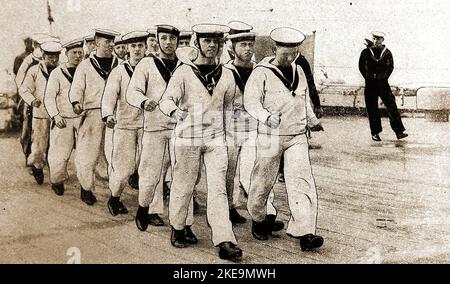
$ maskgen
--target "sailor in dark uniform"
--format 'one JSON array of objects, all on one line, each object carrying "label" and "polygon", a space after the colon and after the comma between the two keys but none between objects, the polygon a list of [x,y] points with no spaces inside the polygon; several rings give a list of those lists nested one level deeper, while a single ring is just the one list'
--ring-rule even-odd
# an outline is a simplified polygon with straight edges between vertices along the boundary
[{"label": "sailor in dark uniform", "polygon": [[365,80],[365,89],[364,93],[368,117],[369,119],[372,137],[373,141],[381,141],[379,134],[382,130],[379,108],[378,107],[378,97],[381,98],[389,113],[390,125],[399,140],[408,136],[405,132],[405,128],[402,122],[401,117],[396,104],[394,95],[392,93],[388,80],[394,69],[394,63],[392,54],[388,48],[383,44],[385,35],[383,32],[372,32],[373,38],[373,45],[364,49],[361,53],[359,61],[359,69]]}]

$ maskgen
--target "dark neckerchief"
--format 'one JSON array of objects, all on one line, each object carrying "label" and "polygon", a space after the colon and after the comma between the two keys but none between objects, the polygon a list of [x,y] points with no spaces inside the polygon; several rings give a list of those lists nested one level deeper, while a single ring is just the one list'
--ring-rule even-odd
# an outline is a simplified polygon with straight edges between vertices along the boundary
[{"label": "dark neckerchief", "polygon": [[130,78],[131,78],[134,72],[134,67],[129,64],[128,62],[124,62],[123,64],[126,71]]},{"label": "dark neckerchief", "polygon": [[234,70],[233,71],[232,69],[236,84],[242,93],[244,92],[245,86],[250,75],[253,70],[253,68],[252,68],[237,66],[233,64],[236,69]]},{"label": "dark neckerchief", "polygon": [[40,70],[46,80],[47,81],[48,81],[51,71],[51,69],[49,73],[48,70],[48,69],[44,71],[43,66],[40,66]]},{"label": "dark neckerchief", "polygon": [[[113,58],[112,66],[111,66],[110,70],[103,70],[100,66],[97,60],[92,57],[89,57],[91,63],[94,68],[101,77],[105,80],[107,79],[112,69],[116,67],[118,65],[118,61],[117,58]],[[95,55],[94,56],[95,58]]]},{"label": "dark neckerchief", "polygon": [[[60,68],[62,73],[69,82],[71,85],[73,81],[73,76],[70,72],[68,68],[67,69],[62,67]],[[73,67],[71,67],[75,69],[77,68]]]},{"label": "dark neckerchief", "polygon": [[176,62],[175,67],[172,71],[164,64],[163,60],[157,57],[153,56],[151,56],[154,60],[156,66],[161,75],[165,81],[167,83],[168,83],[173,74],[173,72],[178,64],[178,60],[174,61]]},{"label": "dark neckerchief", "polygon": [[217,65],[213,71],[209,73],[204,76],[200,71],[198,67],[199,66],[191,66],[191,70],[192,69],[194,73],[204,86],[207,90],[210,95],[213,95],[213,91],[221,77],[222,73],[222,65]]},{"label": "dark neckerchief", "polygon": [[296,95],[295,90],[297,89],[299,82],[299,78],[297,70],[297,68],[295,65],[294,72],[294,82],[291,84],[288,79],[286,79],[283,73],[274,65],[270,66],[264,65],[259,65],[256,67],[262,67],[266,68],[270,70],[280,79],[287,89],[291,92],[294,97]]},{"label": "dark neckerchief", "polygon": [[293,71],[291,66],[284,67],[280,66],[276,67],[282,72],[284,76],[292,86],[293,80]]}]

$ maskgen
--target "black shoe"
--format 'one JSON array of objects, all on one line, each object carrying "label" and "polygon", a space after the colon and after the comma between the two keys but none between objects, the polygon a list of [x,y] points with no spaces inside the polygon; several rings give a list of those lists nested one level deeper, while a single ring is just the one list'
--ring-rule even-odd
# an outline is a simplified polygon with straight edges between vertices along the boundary
[{"label": "black shoe", "polygon": [[148,217],[148,221],[149,225],[154,226],[164,226],[165,223],[164,222],[162,218],[157,214],[149,214]]},{"label": "black shoe", "polygon": [[268,240],[268,235],[270,234],[270,230],[268,230],[268,226],[266,222],[257,222],[253,221],[252,226],[252,235],[258,240]]},{"label": "black shoe", "polygon": [[139,206],[137,212],[135,219],[135,221],[137,228],[141,231],[146,231],[148,227],[149,223],[148,213],[149,209],[149,207],[143,207]]},{"label": "black shoe", "polygon": [[43,169],[37,169],[36,167],[32,166],[31,169],[32,169],[32,173],[37,183],[37,184],[42,185],[44,181],[44,176]]},{"label": "black shoe", "polygon": [[272,231],[279,231],[283,229],[284,227],[284,223],[276,220],[276,215],[267,215],[266,218],[266,220],[268,227]]},{"label": "black shoe", "polygon": [[200,206],[196,199],[196,197],[193,197],[193,213],[195,214],[199,214],[199,212]]},{"label": "black shoe", "polygon": [[81,189],[81,200],[86,203],[86,204],[91,206],[95,204],[97,201],[96,197],[93,195],[92,191],[87,191],[82,188]]},{"label": "black shoe", "polygon": [[170,188],[167,184],[167,182],[164,182],[163,185],[163,199],[166,200],[170,197]]},{"label": "black shoe", "polygon": [[284,174],[282,173],[280,173],[278,177],[278,181],[281,183],[285,183],[285,181]]},{"label": "black shoe", "polygon": [[185,242],[189,244],[196,244],[198,243],[198,239],[197,238],[192,231],[191,226],[186,226],[185,229]]},{"label": "black shoe", "polygon": [[139,176],[138,171],[136,171],[129,177],[128,182],[128,184],[134,189],[139,190]]},{"label": "black shoe", "polygon": [[372,140],[375,141],[379,141],[377,142],[381,141],[381,139],[378,134],[374,134],[376,135],[372,135]]},{"label": "black shoe", "polygon": [[177,248],[184,248],[186,245],[185,232],[184,228],[183,230],[175,230],[172,226],[171,239],[171,245]]},{"label": "black shoe", "polygon": [[230,242],[223,242],[219,244],[219,257],[222,259],[228,259],[226,260],[234,259],[242,257],[243,253],[241,249],[236,245]]},{"label": "black shoe", "polygon": [[64,194],[64,184],[62,183],[58,183],[60,184],[52,184],[52,189],[55,193],[55,194],[59,196],[63,196]]},{"label": "black shoe", "polygon": [[316,248],[318,248],[322,246],[324,242],[324,241],[323,237],[316,235],[311,234],[307,234],[307,235],[302,236],[298,239],[300,239],[300,246],[303,252],[304,251],[310,251]]},{"label": "black shoe", "polygon": [[127,214],[128,212],[127,208],[124,205],[120,200],[120,197],[115,197],[111,196],[107,204],[109,211],[110,212],[112,216],[116,216],[119,214]]},{"label": "black shoe", "polygon": [[408,137],[408,134],[407,134],[402,131],[403,132],[396,133],[397,140],[398,138],[399,140],[404,138]]},{"label": "black shoe", "polygon": [[239,214],[239,212],[234,208],[233,208],[229,210],[229,217],[231,222],[237,224],[242,224],[246,222],[246,218],[245,218]]}]

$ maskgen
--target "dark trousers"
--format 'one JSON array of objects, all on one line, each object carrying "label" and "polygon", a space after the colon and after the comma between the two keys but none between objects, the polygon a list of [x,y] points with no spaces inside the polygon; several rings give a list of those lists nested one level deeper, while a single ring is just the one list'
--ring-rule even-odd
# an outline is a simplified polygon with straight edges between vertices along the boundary
[{"label": "dark trousers", "polygon": [[390,123],[391,127],[395,133],[403,132],[405,129],[403,124],[395,101],[395,97],[392,93],[389,84],[387,80],[366,80],[366,84],[364,93],[367,112],[370,124],[371,134],[374,135],[379,133],[382,131],[382,127],[379,108],[378,107],[378,97],[380,97],[383,103],[388,111]]}]

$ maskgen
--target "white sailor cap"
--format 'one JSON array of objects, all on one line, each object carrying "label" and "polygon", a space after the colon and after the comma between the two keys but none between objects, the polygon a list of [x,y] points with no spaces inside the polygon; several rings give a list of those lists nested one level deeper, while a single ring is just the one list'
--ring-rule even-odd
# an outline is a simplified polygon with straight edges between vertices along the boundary
[{"label": "white sailor cap", "polygon": [[156,26],[157,33],[166,33],[171,34],[177,37],[179,37],[180,31],[176,27],[169,25],[163,24],[161,24]]},{"label": "white sailor cap", "polygon": [[36,33],[31,36],[32,40],[40,44],[42,44],[46,42],[53,41],[60,41],[59,38],[45,33]]},{"label": "white sailor cap", "polygon": [[68,51],[75,48],[82,48],[84,43],[84,38],[78,38],[80,39],[75,39],[66,43],[61,47],[65,48]]},{"label": "white sailor cap", "polygon": [[273,30],[270,34],[270,38],[274,41],[277,46],[288,47],[295,47],[300,45],[305,39],[305,35],[301,32],[295,29],[287,27],[281,27]]},{"label": "white sailor cap", "polygon": [[151,37],[156,38],[156,34],[157,32],[156,28],[150,28],[152,29],[148,29],[147,32],[149,33],[149,37]]},{"label": "white sailor cap", "polygon": [[91,42],[95,40],[94,35],[95,37],[95,33],[93,32],[92,32],[86,36],[84,37],[86,38],[84,38],[86,42]]},{"label": "white sailor cap", "polygon": [[123,35],[122,38],[123,43],[128,44],[138,42],[146,42],[147,38],[149,37],[149,33],[145,31],[133,31]]},{"label": "white sailor cap", "polygon": [[51,42],[46,42],[41,45],[41,47],[42,51],[46,54],[58,54],[61,52],[62,48],[62,47],[61,43],[53,41],[49,41]]},{"label": "white sailor cap", "polygon": [[112,30],[106,29],[94,29],[94,33],[96,37],[100,37],[112,40],[116,39],[115,38],[115,37],[120,35],[120,33]]},{"label": "white sailor cap", "polygon": [[233,41],[231,42],[246,41],[255,41],[256,37],[255,33],[250,31],[254,28],[253,27],[245,23],[238,21],[232,21],[227,25],[230,29],[229,34],[226,39]]},{"label": "white sailor cap", "polygon": [[123,41],[123,39],[121,35],[117,36],[114,38],[114,44],[116,45],[125,44]]},{"label": "white sailor cap", "polygon": [[225,33],[228,33],[230,30],[230,28],[224,25],[212,24],[197,24],[192,27],[192,31],[196,33],[197,38],[223,38]]},{"label": "white sailor cap", "polygon": [[190,31],[180,31],[179,39],[182,40],[190,40],[192,38],[192,34],[194,34]]},{"label": "white sailor cap", "polygon": [[251,31],[252,29],[253,31],[253,27],[243,22],[239,21],[230,21],[227,26],[230,28],[229,34],[231,35],[233,34],[242,33],[246,33]]},{"label": "white sailor cap", "polygon": [[372,31],[371,33],[373,37],[380,38],[385,38],[385,33],[380,31]]}]

